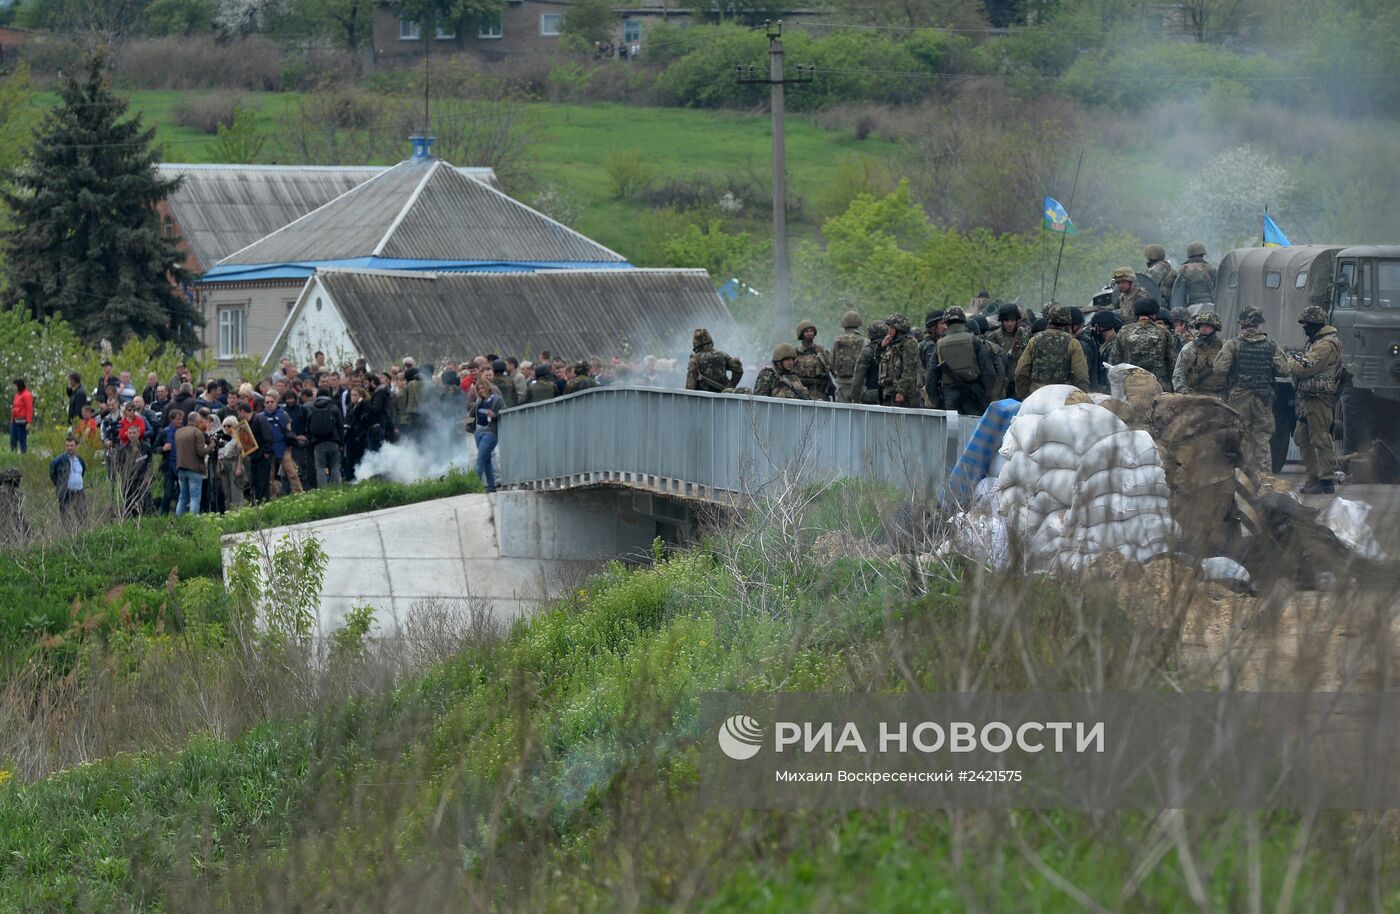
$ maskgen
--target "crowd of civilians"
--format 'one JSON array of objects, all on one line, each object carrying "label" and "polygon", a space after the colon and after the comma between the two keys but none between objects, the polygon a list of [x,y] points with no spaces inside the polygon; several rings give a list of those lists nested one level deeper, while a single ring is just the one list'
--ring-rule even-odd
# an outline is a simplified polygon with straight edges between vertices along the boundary
[{"label": "crowd of civilians", "polygon": [[[64,518],[82,517],[86,510],[86,466],[81,453],[92,453],[104,463],[120,515],[219,512],[353,479],[366,454],[419,434],[431,422],[449,422],[473,435],[476,471],[489,493],[495,490],[496,415],[502,410],[584,388],[615,383],[664,387],[679,386],[675,361],[650,357],[634,364],[617,357],[568,363],[545,352],[534,362],[487,354],[467,362],[420,366],[412,357],[386,370],[371,370],[363,359],[333,367],[320,351],[300,370],[284,357],[275,373],[257,383],[211,378],[197,383],[183,362],[168,381],[148,372],[140,389],[131,372],[103,362],[102,375],[90,390],[77,372],[68,375],[68,433],[64,450],[51,461],[49,471]],[[23,379],[14,379],[10,450],[25,452],[35,402]]]}]

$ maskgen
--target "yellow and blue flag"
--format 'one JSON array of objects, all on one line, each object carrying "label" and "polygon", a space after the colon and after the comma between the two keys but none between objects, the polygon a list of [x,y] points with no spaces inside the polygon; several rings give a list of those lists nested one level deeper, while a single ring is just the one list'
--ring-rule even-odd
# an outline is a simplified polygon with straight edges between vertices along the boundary
[{"label": "yellow and blue flag", "polygon": [[1263,219],[1262,241],[1263,247],[1284,247],[1291,246],[1290,241],[1271,216],[1265,213]]},{"label": "yellow and blue flag", "polygon": [[1043,227],[1051,231],[1072,235],[1076,234],[1076,229],[1065,208],[1056,200],[1046,195],[1044,199],[1043,212]]}]

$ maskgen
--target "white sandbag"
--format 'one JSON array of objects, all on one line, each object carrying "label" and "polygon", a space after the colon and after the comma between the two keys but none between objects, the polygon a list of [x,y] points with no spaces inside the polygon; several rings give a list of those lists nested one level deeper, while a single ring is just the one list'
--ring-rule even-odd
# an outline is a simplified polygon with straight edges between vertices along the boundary
[{"label": "white sandbag", "polygon": [[1112,399],[1109,394],[1098,392],[1091,392],[1089,395],[1093,403],[1097,404],[1101,404],[1111,399]]},{"label": "white sandbag", "polygon": [[1122,467],[1161,466],[1161,461],[1154,441],[1149,433],[1143,430],[1122,430],[1095,443],[1084,453],[1080,462],[1081,472],[1085,477],[1112,467]]},{"label": "white sandbag", "polygon": [[1203,579],[1207,581],[1221,583],[1245,589],[1253,589],[1252,579],[1248,571],[1240,564],[1225,556],[1215,556],[1202,559],[1201,566]]},{"label": "white sandbag", "polygon": [[1033,485],[1028,487],[1032,490],[1047,494],[1056,502],[1058,508],[1065,508],[1070,507],[1075,497],[1076,489],[1077,472],[1073,469],[1065,468],[1045,469]]},{"label": "white sandbag", "polygon": [[1130,363],[1120,363],[1112,365],[1104,365],[1110,386],[1110,395],[1112,399],[1121,400],[1126,400],[1124,381],[1128,373],[1138,367]]},{"label": "white sandbag", "polygon": [[1114,493],[1130,496],[1159,496],[1165,498],[1170,497],[1170,489],[1167,483],[1164,470],[1159,466],[1120,467],[1115,466],[1094,473],[1086,478],[1081,477],[1076,486],[1075,497],[1078,501],[1090,501],[1105,494]]},{"label": "white sandbag", "polygon": [[1008,462],[1006,466],[998,477],[998,490],[1002,491],[1009,488],[1032,489],[1044,471],[1027,452],[1017,452]]},{"label": "white sandbag", "polygon": [[[1055,495],[1048,490],[1043,488],[1032,493],[1028,501],[1029,510],[1041,514],[1048,514],[1058,511],[1063,511],[1070,507],[1068,502],[1059,500]],[[1057,471],[1063,473],[1069,471]]]},{"label": "white sandbag", "polygon": [[1376,540],[1367,520],[1371,504],[1336,497],[1318,516],[1319,522],[1330,528],[1346,544],[1364,558],[1381,561],[1386,556]]},{"label": "white sandbag", "polygon": [[995,476],[988,476],[979,481],[974,488],[971,509],[996,514],[996,495],[997,489],[996,484],[997,480]]},{"label": "white sandbag", "polygon": [[1082,453],[1102,439],[1127,429],[1126,424],[1111,412],[1093,403],[1078,403],[1050,412],[1042,418],[1037,427],[1041,443],[1056,442],[1071,446],[1077,452]]},{"label": "white sandbag", "polygon": [[1163,541],[1139,546],[1128,544],[1123,544],[1117,547],[1117,551],[1130,561],[1144,563],[1155,557],[1169,553],[1171,549],[1168,543]]},{"label": "white sandbag", "polygon": [[1073,506],[1071,517],[1075,524],[1089,526],[1122,521],[1145,514],[1164,516],[1169,512],[1169,501],[1167,497],[1150,495],[1131,496],[1111,492]]},{"label": "white sandbag", "polygon": [[999,450],[992,458],[988,470],[988,478],[994,478],[999,476],[1006,466],[1007,458],[1002,455]]},{"label": "white sandbag", "polygon": [[998,571],[1005,570],[1009,564],[1009,540],[1006,526],[1000,517],[982,512],[966,512],[957,514],[952,518],[949,545],[954,552],[971,560],[983,563]]},{"label": "white sandbag", "polygon": [[1076,386],[1064,384],[1057,384],[1041,387],[1022,401],[1018,416],[1037,415],[1044,415],[1064,406],[1067,398],[1078,390]]},{"label": "white sandbag", "polygon": [[1009,460],[1018,451],[1034,451],[1041,443],[1038,434],[1038,426],[1042,418],[1040,414],[1018,414],[1012,421],[1003,437],[1003,443],[998,452]]},{"label": "white sandbag", "polygon": [[1078,469],[1081,464],[1080,454],[1073,446],[1055,441],[1048,441],[1035,450],[1031,456],[1034,461],[1042,470],[1063,469],[1074,471]]}]

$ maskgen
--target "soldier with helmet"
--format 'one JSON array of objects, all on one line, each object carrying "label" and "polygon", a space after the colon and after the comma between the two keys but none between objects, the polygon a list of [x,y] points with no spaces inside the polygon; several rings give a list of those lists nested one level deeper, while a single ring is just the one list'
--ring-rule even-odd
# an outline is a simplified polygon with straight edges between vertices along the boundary
[{"label": "soldier with helmet", "polygon": [[931,408],[944,408],[939,387],[940,381],[936,365],[936,345],[949,329],[945,310],[939,309],[926,313],[924,335],[918,346],[919,362],[924,380],[925,404]]},{"label": "soldier with helmet", "polygon": [[1205,262],[1206,248],[1201,241],[1192,241],[1187,246],[1187,258],[1177,272],[1169,301],[1172,308],[1185,307],[1192,311],[1213,310],[1215,301],[1215,290],[1216,272],[1214,267]]},{"label": "soldier with helmet", "polygon": [[880,347],[888,332],[888,325],[882,320],[875,320],[867,327],[867,340],[857,359],[850,391],[851,402],[872,405],[880,403],[879,379]]},{"label": "soldier with helmet", "polygon": [[801,378],[806,389],[813,398],[829,400],[834,397],[836,387],[831,374],[829,361],[825,349],[815,343],[816,327],[811,321],[804,320],[798,323],[796,330],[798,342],[797,349],[796,375]]},{"label": "soldier with helmet", "polygon": [[918,343],[913,337],[908,319],[902,314],[896,313],[885,319],[889,329],[882,343],[879,367],[880,400],[882,405],[913,409],[921,406],[919,395],[919,380]]},{"label": "soldier with helmet", "polygon": [[798,354],[796,347],[786,342],[776,346],[772,354],[772,364],[761,371],[756,379],[754,393],[759,396],[804,400],[814,399],[795,371]]},{"label": "soldier with helmet", "polygon": [[1173,334],[1155,321],[1160,310],[1157,301],[1148,297],[1137,301],[1134,306],[1135,322],[1124,327],[1111,343],[1106,359],[1107,364],[1129,363],[1153,373],[1165,391],[1170,391],[1176,358],[1176,350]]},{"label": "soldier with helmet", "polygon": [[1053,384],[1071,384],[1084,391],[1088,391],[1088,375],[1087,364],[1082,347],[1069,332],[1072,325],[1072,317],[1068,308],[1060,304],[1048,309],[1047,320],[1049,325],[1046,330],[1032,337],[1015,368],[1015,385],[1018,397],[1023,400],[1041,387]]},{"label": "soldier with helmet", "polygon": [[1085,316],[1083,310],[1077,307],[1069,307],[1071,322],[1070,332],[1079,343],[1084,353],[1086,362],[1089,391],[1107,390],[1106,372],[1103,363],[1101,347],[1092,328],[1085,325]]},{"label": "soldier with helmet", "polygon": [[1160,294],[1163,300],[1170,301],[1172,287],[1177,274],[1166,257],[1166,251],[1163,245],[1154,243],[1147,245],[1144,252],[1147,264],[1145,272],[1157,285]]},{"label": "soldier with helmet", "polygon": [[841,317],[841,324],[844,332],[833,342],[831,353],[831,372],[835,377],[837,388],[836,394],[838,402],[851,402],[851,386],[857,362],[865,341],[859,330],[862,323],[861,315],[853,310],[846,310]]},{"label": "soldier with helmet", "polygon": [[[1006,373],[1010,379],[1031,336],[1029,329],[1021,325],[1022,313],[1018,305],[1007,303],[999,306],[997,317],[1000,325],[988,334],[989,341],[995,343],[1006,355],[1007,362]],[[1014,396],[1014,390],[1007,389],[1006,396]]]},{"label": "soldier with helmet", "polygon": [[743,371],[741,361],[725,352],[715,349],[712,337],[706,328],[697,328],[693,335],[693,351],[689,361],[685,386],[686,390],[700,390],[714,392],[722,392],[733,389],[740,381]]},{"label": "soldier with helmet", "polygon": [[969,330],[967,318],[962,308],[951,307],[944,314],[948,331],[936,342],[932,374],[937,374],[942,408],[966,415],[981,415],[987,409],[990,384],[996,373],[989,347]]},{"label": "soldier with helmet", "polygon": [[1328,323],[1327,313],[1318,305],[1308,305],[1298,319],[1308,338],[1308,346],[1302,356],[1288,356],[1289,372],[1296,381],[1297,399],[1297,420],[1293,435],[1309,475],[1301,491],[1306,494],[1331,494],[1338,469],[1332,433],[1334,399],[1340,382],[1342,351],[1337,329]]},{"label": "soldier with helmet", "polygon": [[1171,328],[1178,340],[1178,349],[1195,337],[1192,318],[1189,309],[1182,307],[1172,308],[1170,313],[1171,323]]},{"label": "soldier with helmet", "polygon": [[1245,306],[1239,315],[1240,331],[1236,337],[1225,342],[1215,360],[1214,373],[1223,381],[1226,403],[1242,417],[1244,428],[1242,447],[1245,466],[1260,474],[1268,473],[1270,469],[1270,442],[1275,426],[1273,410],[1275,391],[1275,378],[1289,374],[1288,361],[1277,342],[1267,337],[1261,328],[1265,320],[1262,311],[1256,306]]},{"label": "soldier with helmet", "polygon": [[1173,373],[1173,389],[1178,393],[1207,395],[1223,399],[1225,379],[1215,371],[1215,362],[1222,350],[1223,342],[1218,336],[1223,326],[1217,314],[1204,310],[1195,318],[1196,337],[1185,343],[1178,355]]},{"label": "soldier with helmet", "polygon": [[1140,302],[1153,300],[1151,294],[1145,289],[1138,286],[1136,274],[1130,267],[1125,266],[1114,269],[1111,279],[1117,291],[1111,305],[1118,310],[1125,324],[1135,321],[1137,317],[1135,307]]}]

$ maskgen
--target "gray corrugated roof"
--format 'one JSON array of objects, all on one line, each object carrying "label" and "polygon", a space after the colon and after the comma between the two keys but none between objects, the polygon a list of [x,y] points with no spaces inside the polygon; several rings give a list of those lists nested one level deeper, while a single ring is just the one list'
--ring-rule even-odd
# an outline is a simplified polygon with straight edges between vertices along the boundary
[{"label": "gray corrugated roof", "polygon": [[[184,176],[183,184],[168,200],[183,236],[201,266],[205,269],[387,170],[381,166],[364,167],[193,164],[167,163],[157,166],[163,177]],[[460,169],[477,180],[495,185],[495,174],[488,168]]]},{"label": "gray corrugated roof", "polygon": [[407,160],[244,249],[222,259],[221,264],[299,263],[332,261],[371,256],[436,261],[486,260],[524,261],[621,262],[623,257],[482,183],[463,176],[440,160]]},{"label": "gray corrugated roof", "polygon": [[[703,270],[602,269],[541,271],[530,273],[415,273],[380,271],[321,270],[316,274],[344,318],[360,351],[374,366],[397,364],[406,354],[421,358],[462,358],[488,352],[531,356],[543,348],[574,357],[619,354],[625,341],[632,353],[683,357],[689,353],[692,329],[706,325],[719,339],[734,338],[734,320]],[[272,350],[279,353],[287,343],[279,338]]]}]

